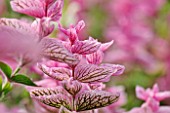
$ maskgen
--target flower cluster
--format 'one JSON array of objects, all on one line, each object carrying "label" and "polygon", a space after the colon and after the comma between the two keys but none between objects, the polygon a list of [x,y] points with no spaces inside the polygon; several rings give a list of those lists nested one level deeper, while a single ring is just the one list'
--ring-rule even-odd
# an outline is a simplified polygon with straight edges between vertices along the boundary
[{"label": "flower cluster", "polygon": [[130,111],[126,113],[138,113],[136,112],[141,113],[170,113],[170,107],[168,106],[160,106],[160,101],[164,100],[165,99],[170,97],[170,93],[169,91],[159,92],[159,89],[157,84],[155,84],[152,89],[148,88],[149,89],[143,90],[145,89],[139,86],[136,87],[136,94],[138,98],[145,101],[145,103],[139,108],[134,108]]},{"label": "flower cluster", "polygon": [[[115,102],[119,99],[119,93],[113,93],[102,90],[105,88],[104,82],[108,82],[111,76],[116,76],[122,74],[124,70],[124,66],[115,64],[102,63],[104,56],[104,52],[112,45],[113,41],[106,43],[101,43],[97,40],[91,37],[87,40],[82,41],[79,37],[79,33],[85,26],[84,21],[79,21],[76,25],[72,25],[67,29],[63,28],[59,22],[58,28],[62,34],[66,35],[66,39],[59,39],[46,37],[53,32],[54,28],[54,23],[58,23],[61,17],[63,4],[63,0],[12,0],[11,3],[12,9],[17,12],[25,14],[30,16],[35,17],[35,21],[31,23],[15,19],[8,19],[4,18],[0,20],[0,25],[6,28],[13,29],[16,34],[16,31],[19,36],[16,37],[24,37],[24,35],[29,35],[32,39],[31,40],[35,41],[41,48],[39,53],[46,61],[38,64],[39,69],[47,76],[53,79],[57,85],[50,87],[45,88],[41,87],[31,88],[30,94],[33,99],[37,100],[42,103],[48,108],[48,106],[58,109],[60,113],[67,112],[78,112],[90,110],[95,111],[95,109],[107,106]],[[66,66],[59,67],[61,66],[45,65],[51,60],[57,64],[63,63]],[[24,51],[23,49],[19,51]]]}]

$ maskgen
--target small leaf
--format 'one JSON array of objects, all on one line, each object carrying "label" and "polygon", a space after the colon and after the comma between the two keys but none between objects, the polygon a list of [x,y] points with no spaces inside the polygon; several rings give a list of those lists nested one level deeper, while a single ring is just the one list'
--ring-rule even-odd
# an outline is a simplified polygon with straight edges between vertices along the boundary
[{"label": "small leaf", "polygon": [[45,65],[41,64],[38,65],[41,70],[47,75],[50,77],[54,78],[54,79],[62,81],[63,80],[68,80],[71,75],[71,73],[69,69],[61,67],[52,67],[50,68]]},{"label": "small leaf", "polygon": [[11,91],[12,87],[13,86],[9,83],[11,82],[6,81],[3,85],[2,90],[2,92],[4,96],[10,91]]},{"label": "small leaf", "polygon": [[95,52],[100,48],[101,44],[102,43],[100,43],[95,40],[91,41],[92,40],[87,40],[83,41],[79,41],[75,42],[75,43],[72,47],[72,52],[75,53],[81,54],[84,55],[91,54]]},{"label": "small leaf", "polygon": [[31,79],[29,78],[28,77],[24,75],[19,74],[17,75],[12,77],[11,80],[17,83],[19,83],[30,86],[38,86],[32,82],[34,81],[29,80]]},{"label": "small leaf", "polygon": [[42,2],[43,1],[37,0],[13,0],[9,3],[11,3],[11,6],[14,11],[24,14],[28,14],[27,15],[39,18],[42,18],[45,14],[44,8]]},{"label": "small leaf", "polygon": [[63,87],[58,87],[54,88],[39,88],[35,89],[30,92],[31,97],[49,106],[51,106],[57,108],[61,108],[59,107],[63,106],[70,110],[70,100],[68,99],[68,95],[66,93],[62,88]]},{"label": "small leaf", "polygon": [[76,111],[83,111],[95,109],[107,106],[117,101],[119,97],[119,95],[117,94],[113,94],[108,92],[97,90],[93,90],[95,91],[88,91],[84,93],[83,93],[76,98]]},{"label": "small leaf", "polygon": [[12,71],[11,67],[4,63],[0,61],[0,68],[7,77],[8,78],[10,78],[12,73]]},{"label": "small leaf", "polygon": [[57,21],[61,18],[63,5],[63,0],[59,0],[55,1],[48,9],[47,14],[48,18],[49,16],[53,21]]},{"label": "small leaf", "polygon": [[43,50],[43,54],[47,57],[53,60],[66,63],[72,65],[76,65],[79,61],[76,57],[65,48],[62,44],[63,43],[55,39],[44,38],[42,41]]},{"label": "small leaf", "polygon": [[27,23],[23,21],[17,19],[13,19],[1,18],[0,20],[0,24],[1,26],[5,26],[10,28],[14,28],[15,30],[22,31],[28,31],[30,34],[32,29],[30,29],[30,24]]},{"label": "small leaf", "polygon": [[80,91],[82,87],[81,83],[77,81],[67,80],[63,85],[66,91],[70,93],[71,95],[75,95]]},{"label": "small leaf", "polygon": [[0,76],[0,93],[2,90],[3,81],[1,75]]},{"label": "small leaf", "polygon": [[74,79],[78,80],[79,82],[88,83],[92,83],[103,82],[107,82],[110,78],[112,76],[114,69],[113,71],[111,67],[101,66],[99,66],[91,64],[85,64],[81,65],[83,64],[76,66],[74,75]]}]

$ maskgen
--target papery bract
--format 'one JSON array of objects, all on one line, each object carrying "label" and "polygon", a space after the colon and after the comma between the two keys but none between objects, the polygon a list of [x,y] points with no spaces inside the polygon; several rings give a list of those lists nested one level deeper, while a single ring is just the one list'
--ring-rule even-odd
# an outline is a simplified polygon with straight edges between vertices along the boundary
[{"label": "papery bract", "polygon": [[75,79],[81,82],[85,83],[89,83],[102,82],[107,82],[110,78],[114,72],[112,69],[113,68],[102,66],[98,66],[91,64],[82,64],[84,65],[80,65],[75,68],[75,70],[74,79]]},{"label": "papery bract", "polygon": [[108,105],[112,104],[112,103],[117,101],[119,97],[119,94],[114,94],[116,95],[107,92],[101,91],[97,91],[93,90],[95,91],[88,91],[83,93],[76,98],[76,110],[79,111],[91,110],[94,109],[107,106]]},{"label": "papery bract", "polygon": [[38,17],[36,18],[41,18],[45,15],[45,11],[41,1],[39,0],[33,0],[35,1],[31,0],[12,0],[11,3],[12,9],[17,12],[29,15],[29,16]]},{"label": "papery bract", "polygon": [[77,25],[73,26],[73,25],[69,27],[71,28],[67,29],[62,28],[62,27],[59,23],[59,28],[61,32],[62,32],[69,37],[69,39],[71,43],[71,44],[75,44],[73,43],[78,40],[78,34],[85,26],[85,25],[84,21],[79,21]]},{"label": "papery bract", "polygon": [[77,81],[71,80],[73,78],[69,79],[66,83],[65,81],[63,85],[65,89],[66,90],[72,95],[76,95],[79,91],[80,93],[80,91],[82,88],[82,84],[81,83]]},{"label": "papery bract", "polygon": [[49,8],[47,12],[47,17],[51,18],[51,20],[56,21],[57,21],[61,18],[62,14],[63,0],[57,0],[53,3],[52,4]]},{"label": "papery bract", "polygon": [[78,63],[79,62],[78,59],[76,59],[74,55],[69,52],[58,40],[54,39],[43,39],[42,41],[42,45],[44,45],[43,48],[44,46],[44,50],[43,54],[47,57],[53,60],[54,60],[67,63],[71,65],[74,65]]},{"label": "papery bract", "polygon": [[95,40],[96,41],[92,41],[87,40],[83,41],[76,41],[72,47],[72,52],[74,53],[83,54],[81,55],[91,54],[97,51],[99,48],[101,44]]},{"label": "papery bract", "polygon": [[51,20],[48,18],[43,18],[41,19],[36,19],[31,25],[32,28],[35,29],[35,30],[39,36],[40,39],[42,39],[42,38],[47,36],[52,33],[54,29],[54,25],[51,24]]},{"label": "papery bract", "polygon": [[66,93],[59,87],[55,88],[42,88],[36,89],[31,91],[31,94],[32,98],[33,98],[41,102],[43,102],[43,103],[53,107],[60,108],[62,106],[64,106],[68,109],[70,109],[70,102],[68,98],[65,97],[67,96]]},{"label": "papery bract", "polygon": [[39,65],[39,68],[47,75],[57,80],[68,80],[71,75],[71,73],[69,69],[65,68],[58,67],[50,68],[44,65]]}]

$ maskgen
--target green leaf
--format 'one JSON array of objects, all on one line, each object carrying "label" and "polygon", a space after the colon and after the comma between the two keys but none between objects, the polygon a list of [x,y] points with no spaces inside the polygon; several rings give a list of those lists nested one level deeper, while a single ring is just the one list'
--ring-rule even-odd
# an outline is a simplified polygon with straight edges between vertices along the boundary
[{"label": "green leaf", "polygon": [[32,80],[26,76],[24,75],[19,74],[10,78],[12,79],[11,80],[14,82],[19,83],[30,86],[36,86],[38,85],[34,84]]},{"label": "green leaf", "polygon": [[10,78],[12,73],[12,71],[11,67],[4,63],[0,61],[0,68],[7,77],[8,78]]},{"label": "green leaf", "polygon": [[3,81],[1,75],[0,76],[0,93],[2,90]]},{"label": "green leaf", "polygon": [[12,84],[11,86],[10,82],[7,81],[3,84],[2,93],[4,93],[5,96],[9,91],[13,90],[12,89]]}]

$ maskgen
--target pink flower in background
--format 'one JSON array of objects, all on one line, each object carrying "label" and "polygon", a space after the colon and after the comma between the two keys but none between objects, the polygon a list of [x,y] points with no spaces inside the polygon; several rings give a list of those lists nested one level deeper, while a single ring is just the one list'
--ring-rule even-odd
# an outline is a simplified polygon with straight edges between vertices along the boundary
[{"label": "pink flower in background", "polygon": [[63,1],[64,0],[56,0],[58,1],[52,0],[42,0],[44,1],[38,0],[33,1],[31,0],[13,0],[10,2],[13,10],[17,12],[25,14],[31,16],[35,17],[37,19],[33,22],[32,26],[38,34],[40,39],[47,36],[52,33],[53,29],[54,31],[54,26],[51,22],[53,21],[58,22],[60,19],[62,15]]},{"label": "pink flower in background", "polygon": [[125,113],[137,113],[135,112],[144,113],[170,113],[170,107],[168,106],[160,106],[160,101],[161,101],[167,98],[170,98],[170,91],[168,91],[160,92],[157,84],[155,84],[152,89],[148,88],[146,90],[143,88],[139,86],[136,87],[136,94],[138,98],[145,101],[145,103],[139,108],[134,108],[130,111]]},{"label": "pink flower in background", "polygon": [[3,14],[6,9],[5,2],[4,1],[6,0],[0,0],[0,16]]},{"label": "pink flower in background", "polygon": [[29,113],[24,109],[22,109],[15,107],[11,109],[10,109],[6,106],[4,104],[0,104],[0,108],[2,113],[15,113],[13,112],[18,113]]},{"label": "pink flower in background", "polygon": [[[155,35],[155,32],[151,22],[153,18],[158,12],[165,2],[165,0],[149,0],[151,1],[145,0],[137,0],[139,1],[133,0],[116,0],[114,1],[110,1],[110,7],[105,7],[110,10],[112,10],[110,12],[108,24],[109,27],[106,27],[105,34],[105,35],[108,39],[109,40],[114,40],[116,44],[117,51],[112,51],[111,49],[106,58],[106,59],[110,59],[111,54],[116,54],[114,55],[113,55],[112,62],[125,62],[128,64],[135,63],[139,64],[144,67],[149,67],[146,69],[151,69],[155,68],[157,61],[156,57],[151,54],[149,50],[150,47],[156,45],[152,43],[158,36]],[[122,55],[117,55],[117,54],[121,54]],[[114,20],[116,21],[111,21]]]}]

